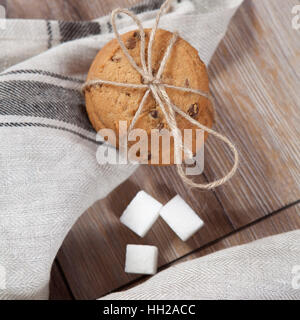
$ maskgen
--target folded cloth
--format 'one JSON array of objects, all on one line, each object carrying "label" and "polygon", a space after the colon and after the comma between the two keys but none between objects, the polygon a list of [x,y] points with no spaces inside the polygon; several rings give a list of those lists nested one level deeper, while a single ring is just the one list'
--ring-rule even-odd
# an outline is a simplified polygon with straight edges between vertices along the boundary
[{"label": "folded cloth", "polygon": [[[91,126],[85,111],[84,100],[80,90],[92,61],[100,48],[113,38],[112,27],[108,16],[89,22],[73,22],[34,20],[7,20],[0,30],[0,151],[0,278],[6,276],[0,283],[0,299],[47,299],[51,266],[64,237],[81,214],[97,200],[103,198],[114,188],[128,177],[136,167],[132,165],[99,165],[96,160],[97,148],[104,148],[95,139],[96,134]],[[208,63],[219,42],[225,34],[228,23],[242,0],[213,1],[203,0],[178,0],[173,3],[171,11],[162,17],[160,27],[173,31],[179,30],[181,36],[197,48],[204,62]],[[164,0],[151,0],[136,6],[132,9],[143,22],[144,27],[152,27],[158,9]],[[117,22],[121,33],[137,28],[129,18],[121,16]]]},{"label": "folded cloth", "polygon": [[102,300],[117,300],[121,299],[128,300],[161,300],[165,299],[176,300],[221,299],[269,299],[296,300],[300,299],[300,230],[261,239],[245,245],[237,246],[227,249],[171,267],[161,272],[142,284],[124,292],[115,293],[105,296]]}]

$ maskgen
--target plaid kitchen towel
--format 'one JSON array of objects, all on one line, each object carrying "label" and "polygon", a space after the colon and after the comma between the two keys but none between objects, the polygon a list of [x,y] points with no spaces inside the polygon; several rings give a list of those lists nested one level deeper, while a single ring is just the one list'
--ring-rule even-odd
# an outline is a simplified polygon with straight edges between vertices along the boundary
[{"label": "plaid kitchen towel", "polygon": [[[84,100],[80,90],[92,61],[100,48],[113,38],[112,29],[109,16],[90,22],[73,22],[34,20],[1,20],[0,37],[0,277],[0,299],[47,299],[51,266],[64,237],[81,214],[97,200],[103,198],[114,188],[128,177],[136,168],[132,165],[99,165],[96,160],[97,148],[103,147],[95,140],[96,134],[92,128],[86,114]],[[172,10],[161,19],[161,27],[173,31],[179,29],[180,35],[197,48],[203,61],[208,63],[218,44],[224,35],[229,21],[242,0],[179,0],[173,2]],[[133,11],[138,14],[145,27],[151,27],[162,0],[151,0],[134,7]],[[117,22],[122,33],[135,28],[131,20],[121,15]]]}]

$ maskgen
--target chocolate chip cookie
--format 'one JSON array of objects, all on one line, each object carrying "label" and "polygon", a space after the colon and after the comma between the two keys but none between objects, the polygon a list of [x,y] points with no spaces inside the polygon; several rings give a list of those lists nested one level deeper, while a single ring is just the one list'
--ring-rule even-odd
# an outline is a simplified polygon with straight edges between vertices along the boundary
[{"label": "chocolate chip cookie", "polygon": [[[86,88],[85,93],[87,113],[92,124],[96,131],[105,128],[109,128],[115,131],[117,139],[116,146],[119,147],[119,120],[126,121],[129,126],[147,89],[129,88],[103,84]],[[205,92],[209,92],[209,82],[205,64],[200,60],[197,50],[186,41],[179,37],[173,47],[161,78],[161,82],[177,86],[199,89]],[[90,68],[87,80],[100,79],[117,82],[141,84],[145,79],[131,66],[119,45],[116,38],[108,43],[99,51]],[[194,93],[185,92],[171,88],[165,88],[172,102],[187,114],[207,127],[211,128],[214,120],[214,114],[213,107],[209,99]],[[170,129],[159,106],[150,93],[145,103],[141,114],[134,127],[147,130],[149,142],[148,151],[148,158],[151,162],[151,129]],[[171,32],[159,28],[155,36],[152,51],[152,66],[153,76],[157,73],[162,59],[172,36]],[[138,31],[131,31],[121,36],[130,54],[134,59],[138,66],[141,66],[140,49],[141,36]],[[196,126],[176,113],[176,119],[178,127],[183,133],[183,129],[193,129],[193,152],[196,153],[196,146],[194,142]],[[170,155],[170,164],[174,163],[174,145],[172,140],[170,149],[159,151],[161,156],[166,153]],[[146,49],[151,29],[145,29],[146,41]]]}]

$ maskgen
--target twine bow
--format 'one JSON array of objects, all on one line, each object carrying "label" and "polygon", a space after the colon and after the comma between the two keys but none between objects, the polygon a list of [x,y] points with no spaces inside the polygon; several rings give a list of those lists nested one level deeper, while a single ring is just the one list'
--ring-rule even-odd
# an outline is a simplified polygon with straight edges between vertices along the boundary
[{"label": "twine bow", "polygon": [[[123,83],[99,79],[90,80],[85,83],[82,88],[83,92],[87,88],[101,84],[140,89],[147,89],[128,129],[129,133],[133,128],[142,111],[145,102],[150,92],[159,106],[170,128],[174,138],[175,154],[175,159],[180,159],[181,152],[184,151],[191,159],[193,155],[191,151],[183,146],[181,137],[181,133],[177,126],[175,115],[176,112],[191,123],[203,130],[217,137],[228,145],[234,155],[234,163],[230,171],[223,177],[207,184],[202,184],[196,183],[186,176],[181,164],[177,164],[177,169],[180,176],[185,183],[189,186],[204,189],[211,189],[221,185],[228,181],[236,172],[238,165],[238,151],[228,138],[209,128],[198,122],[172,103],[165,89],[170,88],[187,92],[198,94],[212,101],[210,94],[197,89],[176,86],[161,82],[161,77],[168,59],[172,50],[173,46],[178,38],[178,33],[174,32],[162,60],[157,74],[154,77],[152,69],[152,47],[160,19],[162,14],[166,12],[169,8],[172,0],[166,0],[158,12],[154,26],[151,31],[148,45],[147,64],[145,57],[145,33],[140,20],[131,12],[125,9],[116,9],[112,12],[111,19],[113,30],[120,46],[129,62],[136,71],[140,73],[143,78],[143,84]],[[141,39],[141,46],[140,53],[142,68],[138,66],[128,51],[117,29],[115,19],[118,13],[123,13],[129,16],[134,20],[138,27]]]}]

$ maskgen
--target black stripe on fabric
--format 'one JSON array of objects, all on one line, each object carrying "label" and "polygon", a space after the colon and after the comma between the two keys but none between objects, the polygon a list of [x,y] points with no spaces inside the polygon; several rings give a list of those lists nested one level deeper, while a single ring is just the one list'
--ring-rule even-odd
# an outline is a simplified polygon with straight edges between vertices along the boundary
[{"label": "black stripe on fabric", "polygon": [[47,20],[46,22],[47,26],[48,40],[48,48],[49,50],[52,46],[53,35],[52,32],[51,22]]},{"label": "black stripe on fabric", "polygon": [[83,95],[78,91],[46,83],[31,81],[8,81],[6,82],[0,82],[0,115],[9,115],[24,116],[39,117],[57,120],[72,124],[91,132],[95,132],[91,125],[87,115]]},{"label": "black stripe on fabric", "polygon": [[[91,22],[85,21],[81,22],[67,21],[59,21],[59,27],[61,38],[61,42],[65,42],[86,37],[93,35],[101,34],[101,25],[97,22]],[[129,10],[134,12],[135,14],[139,14],[145,12],[159,9],[165,0],[150,0],[146,1],[142,4],[131,7]],[[113,30],[110,20],[107,23],[108,30],[110,33],[114,31]],[[122,15],[118,14],[117,17],[118,19],[122,19]]]},{"label": "black stripe on fabric", "polygon": [[0,73],[0,77],[3,76],[17,74],[35,74],[44,75],[52,77],[63,80],[65,80],[82,84],[84,83],[84,81],[79,79],[74,78],[58,74],[47,71],[41,70],[16,70],[8,72],[4,73]]},{"label": "black stripe on fabric", "polygon": [[20,123],[16,122],[15,123],[9,122],[11,123],[0,123],[0,128],[3,127],[43,127],[53,129],[60,130],[74,134],[86,140],[90,141],[99,145],[103,145],[103,141],[96,141],[96,139],[93,139],[86,136],[80,133],[70,129],[62,127],[46,124],[39,123],[25,122]]},{"label": "black stripe on fabric", "polygon": [[166,0],[152,0],[148,2],[147,3],[134,6],[129,9],[134,12],[135,14],[139,14],[148,11],[156,10],[160,8],[161,6],[165,1]]},{"label": "black stripe on fabric", "polygon": [[88,36],[101,34],[101,28],[99,23],[97,22],[80,22],[60,21],[59,23],[59,27],[61,38],[61,42],[65,42],[81,38],[88,37]]},{"label": "black stripe on fabric", "polygon": [[107,22],[107,26],[110,34],[111,33],[113,32],[113,28],[111,22],[109,21]]}]

